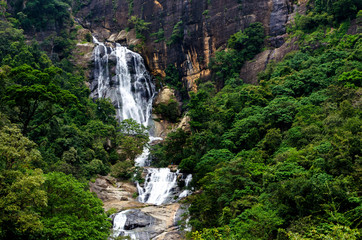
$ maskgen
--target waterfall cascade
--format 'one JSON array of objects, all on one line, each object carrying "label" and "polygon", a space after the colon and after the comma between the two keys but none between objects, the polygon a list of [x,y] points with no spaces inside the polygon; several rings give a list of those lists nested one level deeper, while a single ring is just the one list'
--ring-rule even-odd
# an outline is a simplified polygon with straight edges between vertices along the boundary
[{"label": "waterfall cascade", "polygon": [[147,168],[148,173],[146,177],[143,189],[138,183],[137,185],[139,196],[138,200],[141,202],[154,204],[159,205],[166,203],[171,192],[177,185],[177,178],[179,171],[175,172],[171,172],[169,168]]},{"label": "waterfall cascade", "polygon": [[132,119],[146,127],[150,126],[152,105],[152,102],[155,95],[155,87],[149,74],[144,64],[143,58],[138,54],[118,44],[114,47],[109,47],[93,38],[96,45],[94,52],[95,69],[94,74],[95,80],[91,86],[92,92],[91,98],[110,98],[117,111],[117,118],[121,121],[125,119]]},{"label": "waterfall cascade", "polygon": [[[138,123],[148,127],[152,126],[151,114],[153,97],[156,95],[155,87],[140,55],[118,44],[113,47],[100,42],[93,38],[96,45],[94,52],[94,58],[95,66],[94,75],[95,81],[92,82],[91,87],[92,92],[91,97],[96,98],[109,98],[116,109],[117,113],[117,117],[119,121],[126,119],[133,119]],[[139,193],[138,201],[158,205],[170,202],[170,195],[177,186],[177,180],[180,172],[171,172],[169,168],[146,168],[147,174],[144,186],[142,188],[137,182],[137,188]],[[136,233],[125,229],[126,222],[128,221],[127,216],[131,213],[127,210],[117,214],[114,218],[113,235],[115,237],[121,235],[129,236],[133,239],[150,239],[143,233]],[[149,149],[145,148],[143,152],[135,161],[137,166],[148,166]],[[179,197],[184,197],[190,194],[190,190],[184,190]],[[152,137],[152,130],[150,130],[150,142],[163,139]],[[190,174],[185,180],[186,186],[191,181]]]},{"label": "waterfall cascade", "polygon": [[126,220],[127,222],[127,217],[126,213],[130,211],[128,210],[118,213],[114,218],[113,221],[113,230],[114,228],[113,235],[115,237],[117,237],[121,235],[125,236],[129,236],[131,239],[135,239],[135,234],[130,231],[125,230]]}]

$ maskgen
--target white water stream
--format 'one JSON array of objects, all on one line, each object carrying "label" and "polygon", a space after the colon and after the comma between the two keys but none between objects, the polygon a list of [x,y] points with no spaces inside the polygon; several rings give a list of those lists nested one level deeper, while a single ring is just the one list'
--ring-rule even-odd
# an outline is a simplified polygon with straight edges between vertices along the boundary
[{"label": "white water stream", "polygon": [[[126,119],[133,119],[138,123],[148,127],[152,127],[151,110],[152,112],[152,102],[156,93],[155,87],[149,74],[146,69],[143,59],[140,55],[118,44],[113,47],[107,46],[93,38],[95,45],[94,54],[95,68],[94,75],[95,81],[91,97],[96,98],[109,98],[116,109],[117,113],[117,117],[119,121]],[[177,186],[177,179],[180,172],[171,172],[169,168],[146,168],[147,174],[144,186],[142,187],[137,183],[139,195],[138,201],[158,205],[170,202],[170,195]],[[121,234],[128,236],[135,240],[135,235],[130,231],[126,231],[124,227],[127,220],[127,210],[119,213],[115,216],[113,228],[115,237]],[[135,161],[136,166],[149,166],[149,149],[145,147],[143,152]],[[190,194],[191,190],[184,190],[179,197],[184,197]],[[192,179],[190,174],[185,180],[186,187]],[[150,136],[150,142],[157,140],[163,139]],[[149,133],[152,135],[152,128]]]},{"label": "white water stream", "polygon": [[138,201],[145,203],[149,203],[159,205],[166,203],[171,192],[177,185],[177,178],[179,171],[175,172],[171,172],[169,168],[147,168],[148,173],[146,177],[143,189],[138,183],[137,187],[139,194]]}]

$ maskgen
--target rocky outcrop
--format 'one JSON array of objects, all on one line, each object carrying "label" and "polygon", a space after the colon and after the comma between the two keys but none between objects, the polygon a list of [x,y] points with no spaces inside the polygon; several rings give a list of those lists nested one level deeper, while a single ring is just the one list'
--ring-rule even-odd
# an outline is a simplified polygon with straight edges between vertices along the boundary
[{"label": "rocky outcrop", "polygon": [[264,71],[269,63],[273,61],[278,62],[282,60],[287,54],[293,51],[298,50],[298,46],[296,43],[296,39],[292,39],[281,46],[279,48],[266,50],[261,53],[256,55],[254,59],[245,63],[242,68],[240,72],[240,76],[245,83],[254,84],[258,84],[258,73]]},{"label": "rocky outcrop", "polygon": [[[267,65],[272,62],[278,62],[282,60],[288,53],[295,51],[299,49],[296,38],[289,38],[287,34],[282,34],[285,32],[285,28],[286,24],[291,24],[294,19],[296,13],[302,14],[306,14],[306,6],[308,2],[307,0],[299,0],[297,5],[293,6],[286,4],[286,0],[272,0],[276,3],[273,6],[273,10],[271,14],[270,23],[271,35],[275,36],[268,39],[269,44],[275,47],[271,47],[255,56],[253,60],[246,62],[243,66],[240,72],[240,76],[245,83],[258,84],[258,74],[266,69]],[[289,12],[291,14],[286,14]]]},{"label": "rocky outcrop", "polygon": [[[177,128],[181,127],[179,123],[173,123],[162,117],[162,115],[157,113],[157,111],[153,111],[153,115],[155,132],[154,131],[155,136],[162,137],[162,138],[166,137],[168,133],[169,133]],[[153,109],[157,109],[160,104],[166,105],[170,104],[171,101],[176,101],[178,106],[177,109],[179,117],[181,114],[181,108],[182,102],[178,101],[175,93],[175,90],[168,87],[165,87],[160,90],[153,103]],[[186,125],[186,123],[184,117],[180,120],[182,121],[183,119],[183,124]]]},{"label": "rocky outcrop", "polygon": [[145,213],[139,209],[135,209],[128,212],[127,213],[127,219],[125,223],[124,228],[126,230],[132,230],[136,228],[143,228],[151,225],[155,222],[155,218]]},{"label": "rocky outcrop", "polygon": [[91,192],[93,192],[102,200],[104,205],[104,209],[107,211],[111,209],[115,209],[119,211],[125,209],[141,207],[145,205],[137,201],[134,197],[137,193],[137,189],[133,183],[123,182],[119,182],[114,178],[107,176],[98,176],[94,182],[89,182]]},{"label": "rocky outcrop", "polygon": [[[271,36],[269,43],[272,47],[279,47],[285,42],[282,36],[285,32],[285,25],[288,20],[288,14],[292,11],[291,0],[265,0],[243,1],[228,0],[210,1],[170,0],[134,0],[130,1],[124,0],[90,0],[88,4],[84,5],[77,14],[77,20],[85,27],[89,29],[101,40],[113,41],[131,45],[139,45],[136,50],[140,51],[153,75],[165,76],[164,71],[169,64],[176,64],[189,90],[196,90],[195,81],[200,78],[210,78],[210,73],[207,69],[210,59],[217,49],[225,47],[229,37],[236,32],[243,29],[253,22],[262,22],[265,27],[266,34]],[[129,23],[130,16],[135,16],[149,23],[148,30],[141,32],[145,39],[144,43],[136,39],[135,26]],[[176,26],[181,34],[175,37],[176,31]]]}]

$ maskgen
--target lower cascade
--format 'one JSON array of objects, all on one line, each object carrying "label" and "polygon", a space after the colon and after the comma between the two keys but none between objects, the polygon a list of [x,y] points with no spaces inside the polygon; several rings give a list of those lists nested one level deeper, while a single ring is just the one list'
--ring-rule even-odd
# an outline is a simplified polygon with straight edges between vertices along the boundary
[{"label": "lower cascade", "polygon": [[177,177],[179,172],[174,173],[168,168],[149,168],[145,181],[144,188],[137,184],[137,188],[139,193],[139,201],[145,203],[149,203],[159,205],[166,203],[171,192],[177,185]]},{"label": "lower cascade", "polygon": [[[94,75],[94,79],[91,84],[91,96],[94,98],[109,98],[116,109],[118,120],[133,119],[138,123],[151,128],[149,131],[150,137],[150,142],[163,139],[152,136],[152,121],[151,117],[152,105],[152,101],[156,94],[155,87],[140,55],[118,44],[111,46],[105,44],[98,41],[94,37],[94,42],[96,46],[93,53],[95,66]],[[176,202],[180,199],[191,194],[191,190],[185,189],[181,192],[177,182],[184,182],[185,187],[187,188],[192,179],[192,174],[186,176],[178,171],[173,172],[168,168],[154,168],[150,167],[149,156],[149,148],[144,148],[143,153],[135,159],[136,166],[145,167],[146,178],[143,184],[137,183],[138,195],[138,202],[156,205],[165,205]],[[113,232],[112,237],[124,236],[128,236],[132,239],[146,240],[155,238],[160,233],[152,229],[153,224],[159,220],[139,209],[129,209],[113,215]],[[177,218],[181,218],[183,210],[179,207],[175,212],[172,222],[177,227]]]}]

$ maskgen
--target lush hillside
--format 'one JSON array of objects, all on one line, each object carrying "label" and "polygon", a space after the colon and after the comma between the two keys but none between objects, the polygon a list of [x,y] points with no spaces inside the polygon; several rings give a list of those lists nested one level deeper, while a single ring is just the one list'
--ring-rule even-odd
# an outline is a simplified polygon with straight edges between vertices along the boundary
[{"label": "lush hillside", "polygon": [[[295,21],[288,26],[286,41],[297,46],[297,50],[290,53],[280,62],[269,62],[265,71],[259,73],[257,85],[246,84],[240,77],[240,70],[245,63],[270,46],[270,36],[265,36],[265,25],[257,22],[247,24],[246,28],[231,35],[227,43],[223,41],[222,24],[216,24],[220,17],[219,10],[226,16],[228,9],[220,3],[204,1],[200,15],[206,32],[214,34],[220,48],[213,56],[206,70],[205,46],[196,62],[202,62],[202,71],[210,72],[210,77],[197,80],[197,92],[188,92],[180,80],[180,69],[163,63],[166,76],[158,80],[178,90],[185,103],[182,111],[190,117],[190,131],[177,130],[170,133],[164,142],[152,147],[153,164],[159,166],[178,164],[181,171],[193,173],[196,192],[185,201],[190,203],[190,222],[193,230],[188,237],[196,239],[359,239],[361,226],[361,141],[362,21],[361,2],[357,0],[310,0],[306,6],[306,15],[296,14]],[[84,15],[92,1],[49,0],[41,1],[0,1],[0,239],[107,239],[111,224],[103,210],[101,201],[89,192],[86,182],[98,174],[127,179],[134,175],[133,161],[148,140],[145,130],[133,121],[116,122],[114,108],[108,100],[91,100],[82,69],[75,65],[73,53],[77,31],[70,9]],[[184,62],[190,51],[178,59],[178,40],[184,44],[193,41],[191,34],[181,35],[183,23],[178,17],[172,16],[175,26],[167,26],[170,43],[166,44],[158,22],[154,20],[152,27],[159,29],[158,35],[146,31],[147,41],[158,47],[163,42],[172,59],[178,60],[176,66],[188,66]],[[228,32],[234,31],[239,10],[248,15],[258,6],[242,1],[227,1],[229,7],[233,4],[233,19],[229,19]],[[156,110],[172,123],[180,118],[177,101],[167,105],[160,105]],[[193,11],[187,19],[186,29],[192,28],[195,20]],[[133,25],[149,26],[144,20],[133,18]],[[265,20],[264,11],[258,11],[258,19]],[[173,9],[169,4],[159,12],[166,15],[165,9]],[[98,28],[102,19],[92,19]],[[267,7],[267,1],[260,1],[260,6]],[[192,6],[199,6],[197,1],[189,1]],[[152,7],[145,12],[153,17]],[[134,2],[127,1],[128,9]],[[161,22],[166,25],[166,16]],[[156,37],[163,39],[160,44]]]},{"label": "lush hillside", "polygon": [[[1,1],[2,15],[0,21],[0,177],[0,239],[105,239],[109,236],[110,222],[103,210],[101,201],[94,195],[89,192],[87,182],[97,174],[106,175],[111,171],[114,176],[124,178],[132,176],[134,158],[142,152],[143,145],[149,140],[145,130],[133,121],[116,122],[114,106],[107,100],[94,101],[89,97],[90,91],[86,85],[84,75],[80,69],[72,63],[71,50],[74,46],[74,33],[70,22],[61,23],[62,16],[54,15],[52,11],[62,14],[60,10],[56,10],[59,5],[69,18],[68,6],[59,1],[49,1],[49,6],[34,0],[34,6],[27,8],[27,12],[11,15],[5,11],[6,3]],[[53,23],[58,29],[65,28],[54,36],[55,42],[51,52],[44,53],[41,49],[48,49],[47,41],[43,41],[41,46],[37,41],[26,40],[23,29],[28,33],[37,30],[53,27]],[[21,18],[26,13],[27,19]]]},{"label": "lush hillside", "polygon": [[189,237],[195,239],[356,239],[360,237],[361,219],[361,127],[362,35],[348,33],[349,26],[357,24],[357,31],[361,32],[361,10],[356,19],[357,9],[362,8],[357,1],[310,1],[307,15],[297,15],[295,23],[289,26],[289,41],[296,39],[300,50],[289,53],[281,63],[269,63],[266,71],[259,74],[259,85],[244,84],[238,76],[243,61],[260,50],[260,36],[249,29],[230,37],[227,51],[218,52],[210,65],[214,75],[213,82],[198,82],[198,93],[192,94],[188,107],[188,113],[191,118],[191,132],[175,131],[163,144],[153,147],[154,158],[160,164],[177,163],[182,170],[194,173],[194,185],[199,191],[189,199],[191,219],[190,223],[195,231]]}]

